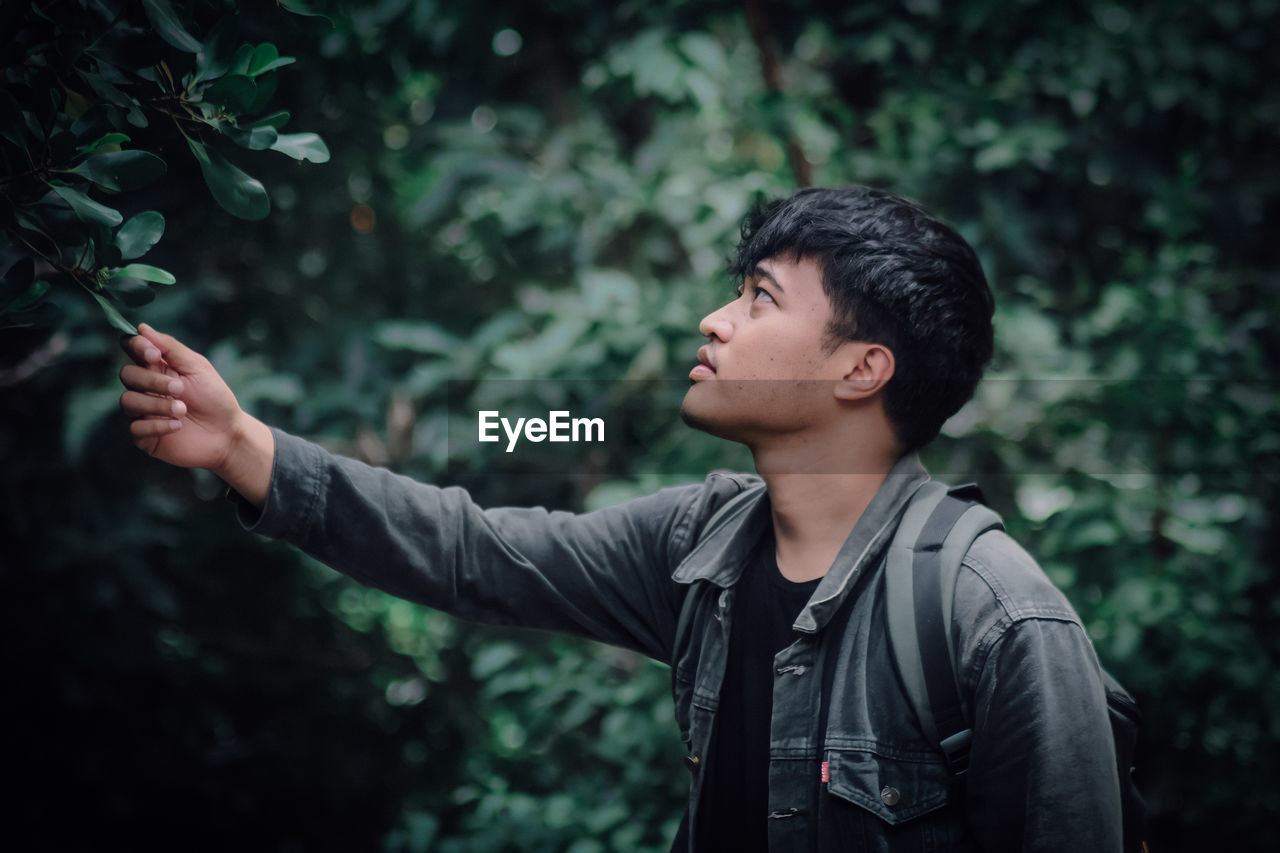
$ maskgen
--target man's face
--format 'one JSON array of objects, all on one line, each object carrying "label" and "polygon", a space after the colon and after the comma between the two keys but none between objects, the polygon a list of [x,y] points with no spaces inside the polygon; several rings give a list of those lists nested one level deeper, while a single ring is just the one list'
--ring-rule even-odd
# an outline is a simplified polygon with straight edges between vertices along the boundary
[{"label": "man's face", "polygon": [[800,432],[839,414],[839,404],[832,392],[835,382],[846,376],[848,360],[844,345],[829,353],[823,346],[832,311],[821,282],[821,268],[816,261],[772,258],[759,263],[754,273],[746,278],[739,296],[701,320],[699,330],[710,339],[698,352],[698,365],[689,373],[693,383],[682,404],[682,416],[691,426],[753,446],[769,437]]}]

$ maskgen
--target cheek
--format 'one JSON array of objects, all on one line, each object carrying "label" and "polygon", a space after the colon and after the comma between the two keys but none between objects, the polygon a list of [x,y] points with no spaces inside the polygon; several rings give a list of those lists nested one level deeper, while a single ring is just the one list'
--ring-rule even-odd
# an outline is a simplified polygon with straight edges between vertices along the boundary
[{"label": "cheek", "polygon": [[824,365],[824,361],[810,340],[806,338],[788,340],[769,354],[770,365],[775,373],[786,373],[789,378],[808,378],[818,374]]}]

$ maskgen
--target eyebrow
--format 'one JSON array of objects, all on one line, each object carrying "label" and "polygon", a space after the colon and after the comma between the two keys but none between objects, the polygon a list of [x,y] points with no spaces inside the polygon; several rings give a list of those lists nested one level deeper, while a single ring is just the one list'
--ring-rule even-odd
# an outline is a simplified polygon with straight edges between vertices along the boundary
[{"label": "eyebrow", "polygon": [[777,279],[767,270],[761,266],[757,265],[752,272],[752,275],[768,279],[781,292],[785,293],[785,289]]}]

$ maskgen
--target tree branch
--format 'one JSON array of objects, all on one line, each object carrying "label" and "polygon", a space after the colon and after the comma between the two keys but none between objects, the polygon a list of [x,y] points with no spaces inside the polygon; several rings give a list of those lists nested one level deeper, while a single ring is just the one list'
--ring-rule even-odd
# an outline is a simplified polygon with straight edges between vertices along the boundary
[{"label": "tree branch", "polygon": [[[771,29],[761,0],[744,0],[746,14],[749,26],[760,56],[762,74],[767,91],[786,97],[782,85],[780,65]],[[812,185],[811,165],[805,156],[799,140],[789,131],[785,140],[788,159],[791,166],[793,177],[798,188]]]}]

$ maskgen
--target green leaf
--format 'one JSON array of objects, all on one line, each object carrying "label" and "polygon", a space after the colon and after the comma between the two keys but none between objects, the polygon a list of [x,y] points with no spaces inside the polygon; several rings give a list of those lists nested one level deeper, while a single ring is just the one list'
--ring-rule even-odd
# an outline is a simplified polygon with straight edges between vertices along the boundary
[{"label": "green leaf", "polygon": [[0,314],[24,311],[36,305],[50,289],[50,282],[41,280],[34,280],[34,260],[28,257],[15,262],[5,274],[0,284]]},{"label": "green leaf", "polygon": [[299,161],[306,160],[316,163],[324,163],[330,159],[330,152],[321,138],[316,133],[297,133],[295,134],[281,134],[270,147],[274,150],[281,152]]},{"label": "green leaf", "polygon": [[39,234],[51,243],[56,244],[60,242],[49,232],[52,230],[42,217],[34,214],[34,210],[28,210],[27,215],[20,211],[15,211],[15,220],[21,228]]},{"label": "green leaf", "polygon": [[28,310],[37,304],[49,290],[51,286],[50,282],[43,280],[38,280],[33,282],[25,292],[14,299],[0,311],[0,313],[14,313]]},{"label": "green leaf", "polygon": [[245,73],[252,77],[258,76],[281,67],[291,64],[297,61],[292,57],[283,57],[279,55],[276,47],[270,43],[263,43],[256,46],[249,58]]},{"label": "green leaf", "polygon": [[141,105],[138,100],[122,91],[96,74],[80,70],[79,74],[93,89],[96,94],[103,100],[125,110],[127,120],[136,127],[146,127],[149,123],[145,115],[141,110]]},{"label": "green leaf", "polygon": [[295,62],[295,58],[279,56],[277,48],[272,43],[263,43],[256,46],[245,44],[238,49],[230,64],[231,73],[256,77],[263,75],[278,68]]},{"label": "green leaf", "polygon": [[250,66],[254,50],[253,46],[246,44],[240,45],[230,62],[228,72],[233,74],[246,75]]},{"label": "green leaf", "polygon": [[302,16],[306,16],[319,17],[327,21],[332,25],[332,20],[324,13],[315,10],[309,0],[277,0],[278,5],[291,13]]},{"label": "green leaf", "polygon": [[167,0],[142,0],[144,11],[161,38],[172,46],[188,53],[197,54],[201,49],[201,43],[185,29]]},{"label": "green leaf", "polygon": [[123,259],[130,260],[142,256],[160,240],[165,228],[165,219],[158,211],[143,211],[126,221],[115,234],[114,241]]},{"label": "green leaf", "polygon": [[95,268],[96,250],[96,243],[90,238],[82,245],[71,247],[63,247],[64,256],[75,255],[74,268],[82,270],[91,270]]},{"label": "green leaf", "polygon": [[249,111],[257,95],[257,86],[249,76],[234,74],[222,77],[205,89],[201,96],[204,102],[217,104],[235,113],[241,113]]},{"label": "green leaf", "polygon": [[262,183],[233,165],[215,151],[209,151],[203,144],[188,138],[188,144],[200,166],[204,179],[216,201],[227,211],[238,218],[253,220],[265,218],[270,210],[270,203],[265,188]]},{"label": "green leaf", "polygon": [[274,95],[277,87],[278,77],[275,73],[268,73],[255,78],[257,89],[256,96],[248,111],[251,115],[262,112],[269,101]]},{"label": "green leaf", "polygon": [[263,66],[257,69],[255,73],[260,75],[297,62],[294,57],[280,56]]},{"label": "green leaf", "polygon": [[107,280],[104,285],[114,297],[127,307],[134,308],[147,304],[155,299],[155,290],[145,281],[135,277],[115,277]]},{"label": "green leaf", "polygon": [[258,126],[254,125],[246,128],[229,121],[222,121],[213,124],[218,130],[237,144],[251,150],[263,150],[271,148],[278,138],[276,129],[268,125]]},{"label": "green leaf", "polygon": [[147,264],[135,263],[110,271],[108,278],[128,277],[137,278],[142,280],[159,284],[170,285],[176,283],[176,278],[170,273],[164,270]]},{"label": "green leaf", "polygon": [[109,145],[118,145],[122,143],[130,141],[130,137],[123,133],[115,132],[110,132],[85,145],[80,146],[76,153],[81,156],[91,154],[99,148]]},{"label": "green leaf", "polygon": [[256,120],[249,126],[253,128],[269,126],[279,131],[285,125],[292,115],[287,111],[279,111],[260,118]]},{"label": "green leaf", "polygon": [[90,293],[99,304],[111,325],[117,329],[127,334],[134,335],[138,334],[137,328],[127,320],[107,297],[97,292],[91,290]]},{"label": "green leaf", "polygon": [[148,151],[129,150],[102,153],[91,156],[69,171],[81,176],[102,187],[115,191],[138,189],[164,175],[168,169],[164,160]]},{"label": "green leaf", "polygon": [[223,18],[215,25],[202,44],[197,56],[197,71],[196,82],[215,79],[226,73],[234,59],[234,47],[238,25],[237,17],[230,15]]},{"label": "green leaf", "polygon": [[55,186],[51,189],[70,205],[73,211],[80,220],[89,223],[96,223],[114,227],[122,223],[123,217],[118,211],[94,201],[85,194],[68,186]]},{"label": "green leaf", "polygon": [[248,66],[245,73],[253,77],[265,72],[268,68],[279,56],[277,48],[271,43],[267,42],[255,46],[249,59]]}]

